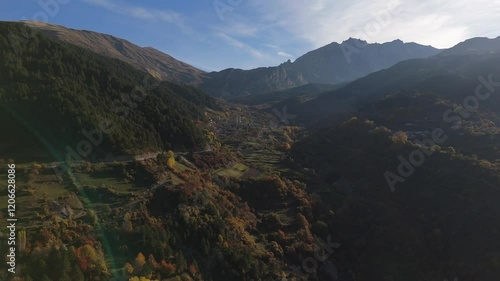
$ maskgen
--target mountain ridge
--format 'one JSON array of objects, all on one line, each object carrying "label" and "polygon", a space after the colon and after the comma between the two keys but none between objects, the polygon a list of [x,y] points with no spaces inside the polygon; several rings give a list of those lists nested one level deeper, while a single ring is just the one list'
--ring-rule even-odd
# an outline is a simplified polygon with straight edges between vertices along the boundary
[{"label": "mountain ridge", "polygon": [[52,38],[56,39],[81,47],[85,48],[105,56],[118,59],[128,63],[139,69],[147,72],[158,79],[179,83],[194,85],[201,82],[201,77],[205,72],[160,51],[153,47],[141,47],[125,39],[119,38],[112,35],[91,31],[73,29],[58,25],[32,21],[22,21],[22,23],[38,30]]},{"label": "mountain ridge", "polygon": [[208,72],[200,88],[212,95],[226,97],[254,94],[261,94],[289,89],[311,83],[324,84],[337,84],[355,80],[379,70],[387,68],[401,61],[409,59],[427,57],[437,54],[440,50],[427,46],[420,45],[416,43],[405,43],[399,39],[391,42],[370,44],[360,39],[349,38],[341,43],[334,42],[306,53],[298,58],[293,63],[289,60],[275,67],[263,67],[247,70],[230,68],[217,72]]},{"label": "mountain ridge", "polygon": [[[361,106],[385,95],[393,94],[401,90],[423,90],[430,92],[438,93],[446,98],[459,102],[466,96],[474,93],[474,88],[478,83],[476,78],[482,75],[495,74],[494,78],[500,75],[494,64],[500,59],[500,38],[488,39],[488,44],[483,45],[485,38],[473,39],[465,41],[432,57],[402,61],[389,68],[375,72],[354,81],[339,89],[323,93],[316,99],[300,105],[289,110],[308,120],[326,117],[338,113],[345,112],[350,114],[357,111]],[[481,52],[468,48],[479,44],[483,47]],[[449,79],[453,79],[451,84]]]},{"label": "mountain ridge", "polygon": [[384,43],[368,43],[360,39],[350,38],[340,43],[334,42],[306,53],[298,58],[293,62],[289,60],[277,66],[262,67],[246,70],[235,68],[230,68],[220,71],[206,72],[179,60],[150,46],[141,47],[127,40],[110,35],[91,31],[71,29],[62,26],[39,22],[29,21],[22,21],[22,23],[38,30],[50,37],[91,50],[102,55],[118,59],[128,63],[139,69],[147,72],[158,79],[183,84],[187,84],[198,87],[213,96],[229,98],[237,96],[274,92],[288,89],[308,84],[337,84],[352,81],[379,70],[384,69],[404,60],[431,56],[441,51],[432,47],[420,45],[416,43],[405,43],[399,39]]}]

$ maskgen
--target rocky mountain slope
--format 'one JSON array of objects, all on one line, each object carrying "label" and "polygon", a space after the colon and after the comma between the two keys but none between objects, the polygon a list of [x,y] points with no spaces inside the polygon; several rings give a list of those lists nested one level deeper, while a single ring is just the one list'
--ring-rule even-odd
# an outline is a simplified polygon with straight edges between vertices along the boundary
[{"label": "rocky mountain slope", "polygon": [[90,50],[105,56],[118,59],[128,63],[139,69],[147,72],[158,79],[179,83],[198,84],[204,72],[188,64],[178,60],[151,47],[140,47],[126,40],[109,35],[90,31],[69,29],[65,27],[41,22],[25,21],[25,24],[38,30],[52,38],[64,41]]}]

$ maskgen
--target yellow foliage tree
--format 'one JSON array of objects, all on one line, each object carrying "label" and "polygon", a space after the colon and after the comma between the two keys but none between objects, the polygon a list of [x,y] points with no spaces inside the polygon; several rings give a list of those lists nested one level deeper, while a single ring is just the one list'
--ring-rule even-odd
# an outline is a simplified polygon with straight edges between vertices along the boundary
[{"label": "yellow foliage tree", "polygon": [[176,161],[175,163],[175,158],[171,157],[170,156],[167,160],[167,166],[170,168],[174,168]]},{"label": "yellow foliage tree", "polygon": [[171,150],[167,151],[168,158],[169,157],[175,157],[175,153]]},{"label": "yellow foliage tree", "polygon": [[137,272],[139,272],[141,271],[143,266],[146,262],[146,257],[140,252],[139,252],[136,257],[134,263],[134,267]]},{"label": "yellow foliage tree", "polygon": [[407,142],[408,141],[408,137],[405,132],[399,131],[395,133],[391,136],[392,143],[393,142],[395,144],[403,143],[403,144]]},{"label": "yellow foliage tree", "polygon": [[26,231],[24,230],[22,230],[18,232],[19,246],[19,251],[22,252],[26,249]]}]

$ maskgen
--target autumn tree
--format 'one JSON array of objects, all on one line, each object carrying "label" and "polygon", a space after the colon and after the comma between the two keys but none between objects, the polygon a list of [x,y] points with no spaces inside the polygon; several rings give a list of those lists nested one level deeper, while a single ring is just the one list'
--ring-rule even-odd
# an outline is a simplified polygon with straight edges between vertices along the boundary
[{"label": "autumn tree", "polygon": [[148,264],[149,264],[154,268],[155,268],[159,265],[158,264],[156,260],[153,255],[154,254],[150,254],[148,257],[148,262],[147,260]]},{"label": "autumn tree", "polygon": [[291,146],[289,142],[285,142],[283,145],[283,148],[286,150],[290,150],[291,148]]},{"label": "autumn tree", "polygon": [[174,168],[176,162],[175,159],[175,155],[173,151],[171,150],[170,149],[167,153],[168,158],[167,161],[167,166],[172,169],[173,168]]},{"label": "autumn tree", "polygon": [[167,262],[164,260],[162,260],[160,264],[159,269],[161,273],[167,275],[165,276],[169,276],[175,273],[176,269],[175,265],[169,262]]},{"label": "autumn tree", "polygon": [[391,139],[394,144],[403,144],[407,142],[408,141],[408,137],[406,133],[401,131],[399,131],[395,133],[391,136]]},{"label": "autumn tree", "polygon": [[127,262],[124,267],[124,272],[129,275],[132,275],[134,271],[134,267],[128,262]]},{"label": "autumn tree", "polygon": [[134,272],[141,272],[143,267],[146,262],[146,257],[140,252],[139,252],[136,257],[134,261]]},{"label": "autumn tree", "polygon": [[19,251],[21,252],[25,251],[26,247],[26,231],[24,230],[22,230],[18,232],[19,246]]}]

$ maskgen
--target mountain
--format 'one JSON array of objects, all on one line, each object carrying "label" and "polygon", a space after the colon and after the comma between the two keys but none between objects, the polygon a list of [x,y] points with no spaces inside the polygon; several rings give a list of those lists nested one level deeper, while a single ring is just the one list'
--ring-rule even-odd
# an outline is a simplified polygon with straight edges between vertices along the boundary
[{"label": "mountain", "polygon": [[276,67],[259,68],[251,70],[229,69],[218,72],[207,73],[201,88],[211,95],[225,97],[273,92],[292,88],[311,83],[326,84],[337,84],[357,79],[376,71],[390,67],[401,61],[416,58],[424,58],[437,54],[440,50],[428,46],[424,46],[413,43],[405,43],[399,40],[382,44],[369,44],[365,41],[352,38],[341,43],[332,43],[316,50],[310,52],[300,57],[294,62],[288,61]]},{"label": "mountain", "polygon": [[495,38],[497,39],[492,39],[481,37],[474,38],[470,39],[458,44],[452,48],[442,52],[441,55],[458,55],[463,54],[461,55],[472,54],[487,54],[498,53],[500,49],[500,37]]},{"label": "mountain", "polygon": [[299,58],[294,62],[288,61],[276,67],[265,67],[249,70],[234,69],[232,68],[216,72],[207,73],[150,47],[140,47],[126,40],[109,35],[90,31],[70,29],[65,27],[42,22],[28,21],[23,21],[24,24],[37,30],[51,38],[66,42],[92,51],[107,57],[119,59],[161,80],[196,86],[213,96],[229,98],[237,96],[275,92],[293,88],[308,84],[339,84],[354,80],[368,74],[391,66],[406,59],[427,57],[435,54],[440,51],[430,46],[423,46],[413,43],[404,43],[399,40],[382,44],[369,44],[364,41],[352,38],[341,43],[333,43],[308,53]]},{"label": "mountain", "polygon": [[288,61],[276,67],[265,67],[249,70],[236,69],[232,68],[216,72],[207,73],[201,86],[204,91],[213,96],[218,96],[226,98],[237,96],[266,93],[288,89],[300,86],[309,83],[304,78],[301,72],[293,67],[293,63]]},{"label": "mountain", "polygon": [[128,63],[141,70],[146,72],[159,79],[178,83],[197,84],[201,82],[201,77],[204,72],[190,65],[180,61],[151,47],[140,47],[126,40],[109,35],[90,31],[70,29],[65,27],[42,22],[28,21],[24,21],[23,23],[38,30],[49,37],[69,43],[92,51],[108,57],[118,59]]},{"label": "mountain", "polygon": [[[500,77],[500,70],[498,66],[500,59],[500,39],[475,38],[464,42],[441,53],[428,58],[407,60],[399,63],[390,68],[373,73],[357,80],[339,89],[321,94],[317,99],[306,102],[293,108],[289,108],[289,112],[296,114],[302,119],[315,120],[336,114],[350,114],[386,95],[397,93],[401,90],[417,90],[434,93],[461,104],[466,96],[473,94],[479,82],[478,77],[482,76],[486,79],[490,74],[495,82],[495,77]],[[495,103],[489,102],[482,106],[491,107],[496,110],[500,109]]]},{"label": "mountain", "polygon": [[373,72],[390,67],[401,61],[414,58],[424,58],[438,53],[438,50],[430,46],[424,46],[414,43],[405,43],[400,40],[379,44],[380,43],[369,44],[365,41],[351,38],[339,44],[333,43],[308,53],[303,56],[298,58],[294,63],[295,67],[301,71],[308,82],[313,83],[319,83],[336,84],[340,82],[352,81]]},{"label": "mountain", "polygon": [[311,183],[307,190],[320,194],[326,209],[332,209],[335,215],[325,223],[336,229],[343,246],[356,254],[340,258],[358,268],[355,280],[497,280],[500,271],[497,263],[500,246],[495,237],[500,213],[497,201],[500,195],[498,140],[500,136],[500,97],[496,94],[500,88],[500,39],[473,38],[432,57],[401,62],[392,67],[361,78],[341,88],[320,94],[318,98],[300,103],[287,103],[288,114],[297,116],[292,122],[307,120],[316,125],[309,127],[309,135],[293,144],[289,157],[290,163],[305,171],[310,171]]},{"label": "mountain", "polygon": [[[421,145],[407,133],[385,127],[385,123],[391,116],[394,123],[411,116],[413,125],[404,129],[418,132],[441,127],[430,124],[423,130],[429,113],[440,112],[450,105],[434,97],[422,95],[398,97],[378,104],[376,114],[385,116],[387,120],[374,120],[354,117],[344,123],[319,130],[294,144],[290,156],[293,164],[309,172],[313,180],[308,186],[308,192],[318,192],[325,204],[324,208],[333,210],[334,214],[323,222],[336,230],[343,247],[353,254],[336,258],[346,263],[355,265],[356,279],[338,279],[343,280],[476,280],[497,281],[500,270],[497,263],[500,246],[497,236],[500,209],[497,202],[500,195],[499,167],[496,163],[498,154],[489,161],[474,155],[466,155],[460,146],[448,147],[448,142],[436,145],[431,148],[429,144]],[[481,139],[489,141],[490,145],[486,151],[493,152],[498,142],[491,139],[490,129],[485,126],[480,130],[462,135],[445,132],[449,140],[456,142],[461,140],[468,150],[475,150],[479,146],[486,149],[485,143],[469,137],[478,132],[487,134]],[[392,189],[386,176],[388,172],[401,177]]]},{"label": "mountain", "polygon": [[216,108],[215,101],[195,88],[157,80],[149,74],[137,69],[122,61],[102,56],[87,49],[48,38],[45,34],[20,23],[0,23],[0,58],[3,63],[0,69],[0,105],[3,109],[0,114],[0,129],[9,132],[9,138],[2,138],[0,142],[0,154],[18,159],[24,154],[30,161],[61,156],[68,152],[68,148],[81,149],[80,144],[93,140],[92,156],[97,156],[105,152],[126,153],[133,154],[160,150],[170,147],[182,147],[186,148],[204,145],[206,136],[196,124],[196,120],[204,120],[205,107]]},{"label": "mountain", "polygon": [[[0,242],[0,251],[17,257],[17,271],[11,280],[278,280],[345,281],[400,280],[411,281],[456,280],[497,281],[500,274],[499,206],[500,188],[500,127],[500,97],[493,94],[500,85],[500,59],[498,39],[475,38],[431,57],[407,60],[348,83],[330,84],[310,83],[274,92],[231,98],[257,107],[218,102],[194,87],[158,79],[138,66],[92,50],[106,47],[102,42],[93,47],[82,47],[21,23],[0,23],[0,132],[0,162],[9,165],[0,175],[10,183],[0,190],[1,212],[11,212],[11,200],[18,202],[16,231],[1,231],[2,239],[17,233],[16,248]],[[231,88],[238,90],[237,72],[253,90],[260,87],[293,86],[292,76],[302,81],[313,79],[293,68],[301,61],[252,71],[228,70],[217,74],[231,79]],[[338,122],[305,127],[278,123],[290,117],[317,120],[337,114],[346,115]],[[103,160],[104,153],[145,154],[149,157]],[[79,160],[61,178],[53,174],[65,166],[53,160]],[[9,262],[0,264],[0,276],[8,276],[7,270]],[[381,67],[375,57],[363,67]],[[284,111],[265,112],[262,103]],[[452,123],[443,118],[444,111],[453,114]],[[276,70],[270,80],[260,75]]]}]

